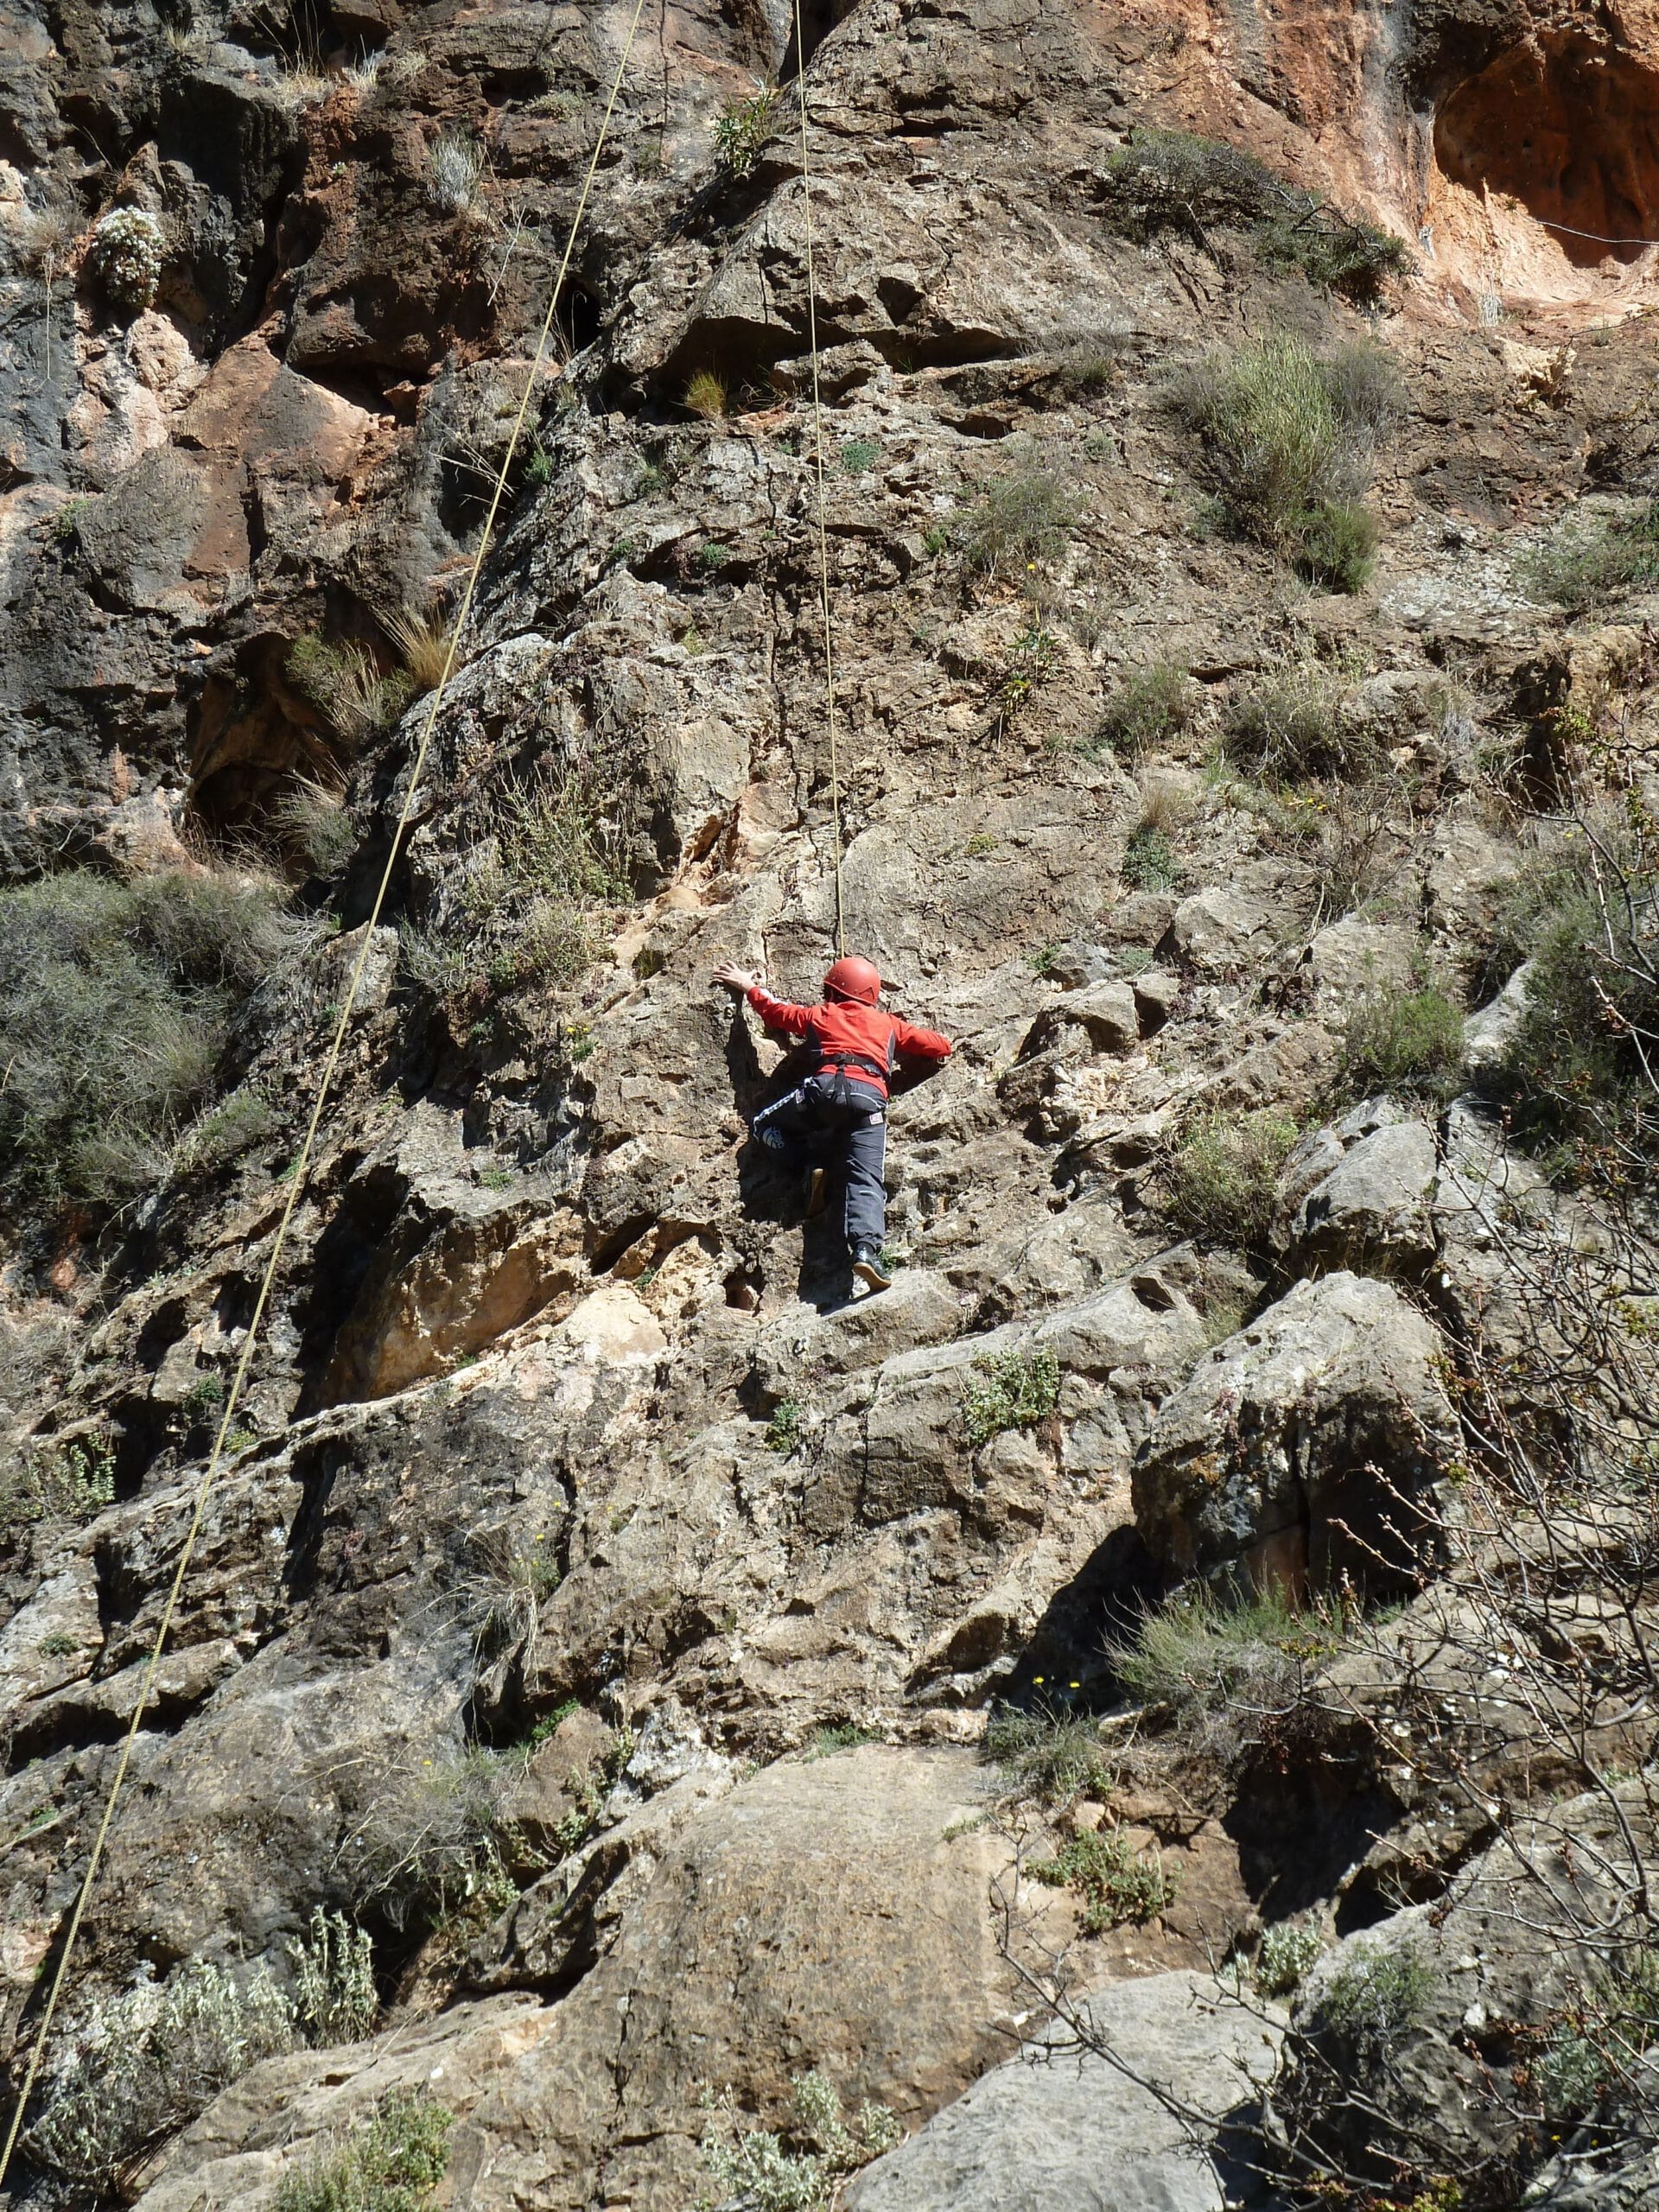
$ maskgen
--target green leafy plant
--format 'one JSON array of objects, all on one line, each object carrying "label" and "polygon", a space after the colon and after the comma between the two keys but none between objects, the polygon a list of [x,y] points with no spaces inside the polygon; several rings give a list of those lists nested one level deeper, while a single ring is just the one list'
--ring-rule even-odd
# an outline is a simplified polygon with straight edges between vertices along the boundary
[{"label": "green leafy plant", "polygon": [[814,1732],[805,1756],[810,1761],[881,1740],[880,1732],[863,1728],[855,1722],[822,1726]]},{"label": "green leafy plant", "polygon": [[741,180],[751,175],[775,126],[780,93],[778,87],[766,85],[745,99],[729,104],[715,123],[714,136],[715,163],[731,179]]},{"label": "green leafy plant", "polygon": [[[794,2080],[790,2118],[782,2132],[747,2129],[728,2139],[712,2114],[702,2144],[702,2155],[716,2195],[700,2200],[705,2208],[741,2208],[741,2212],[826,2212],[842,2177],[893,2147],[900,2136],[898,2123],[886,2107],[867,2101],[849,2120],[838,2092],[825,2075],[815,2069]],[[729,2099],[713,2107],[729,2129],[735,2119]]]},{"label": "green leafy plant", "polygon": [[1382,2052],[1398,2043],[1421,2019],[1433,1983],[1430,1967],[1416,1951],[1405,1946],[1391,1949],[1378,1943],[1356,1941],[1318,1997],[1317,2018],[1364,2051]]},{"label": "green leafy plant", "polygon": [[1254,1966],[1254,1980],[1262,1995],[1283,1998],[1294,1993],[1325,1950],[1325,1939],[1322,1930],[1312,1921],[1282,1921],[1269,1927],[1263,1934]]},{"label": "green leafy plant", "polygon": [[115,1477],[114,1452],[105,1438],[89,1435],[73,1440],[20,1447],[0,1469],[0,1539],[18,1528],[56,1521],[86,1522],[113,1502]]},{"label": "green leafy plant", "polygon": [[1166,834],[1161,829],[1144,822],[1130,832],[1119,872],[1122,881],[1132,888],[1148,891],[1170,890],[1180,881],[1182,868]]},{"label": "green leafy plant", "polygon": [[1185,1230],[1204,1240],[1249,1252],[1263,1249],[1272,1216],[1275,1179],[1300,1133],[1295,1121],[1274,1109],[1261,1109],[1237,1113],[1213,1112],[1199,1115],[1186,1125],[1164,1172],[1168,1210]]},{"label": "green leafy plant", "polygon": [[963,1412],[969,1443],[977,1447],[999,1433],[1017,1427],[1032,1427],[1051,1417],[1058,1408],[1060,1374],[1057,1354],[1048,1349],[1017,1350],[975,1360],[963,1387]]},{"label": "green leafy plant", "polygon": [[275,2196],[276,2212],[423,2212],[447,2170],[453,2114],[422,2092],[397,2089],[381,2098],[367,2120],[332,2146],[321,2151],[284,2173]]},{"label": "green leafy plant", "polygon": [[995,698],[998,723],[1004,726],[1022,707],[1052,669],[1058,656],[1058,641],[1051,632],[1034,622],[1027,626],[1014,640],[1009,664]]},{"label": "green leafy plant", "polygon": [[843,442],[840,450],[840,465],[846,473],[854,475],[861,474],[873,468],[880,455],[880,447],[875,442],[864,439],[852,439]]},{"label": "green leafy plant", "polygon": [[782,1456],[789,1456],[798,1449],[801,1442],[804,1408],[798,1400],[791,1397],[781,1400],[773,1410],[763,1439],[766,1448]]},{"label": "green leafy plant", "polygon": [[1073,1888],[1084,1897],[1083,1927],[1086,1934],[1096,1935],[1122,1924],[1142,1924],[1166,1911],[1179,1892],[1181,1869],[1154,1850],[1136,1851],[1116,1829],[1086,1830],[1071,1839],[1054,1858],[1031,1862],[1027,1870],[1033,1878],[1049,1886]]}]

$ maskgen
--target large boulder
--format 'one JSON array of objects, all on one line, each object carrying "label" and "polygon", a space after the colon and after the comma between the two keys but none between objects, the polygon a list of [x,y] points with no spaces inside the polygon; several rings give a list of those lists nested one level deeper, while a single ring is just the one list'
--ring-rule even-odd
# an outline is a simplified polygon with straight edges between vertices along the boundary
[{"label": "large boulder", "polygon": [[1395,1287],[1343,1271],[1302,1283],[1249,1326],[1209,1352],[1156,1416],[1134,1473],[1135,1521],[1150,1549],[1175,1571],[1260,1586],[1331,1585],[1346,1573],[1373,1586],[1408,1577],[1421,1532],[1413,1503],[1431,1487],[1455,1429],[1441,1370],[1442,1346],[1437,1330]]},{"label": "large boulder", "polygon": [[1435,1259],[1436,1238],[1432,1209],[1438,1162],[1434,1134],[1426,1123],[1385,1097],[1359,1104],[1338,1122],[1305,1137],[1287,1159],[1278,1187],[1273,1240],[1296,1271],[1306,1274],[1342,1267],[1363,1274],[1423,1276]]},{"label": "large boulder", "polygon": [[[1055,2031],[989,2073],[905,2144],[866,2171],[847,2196],[848,2212],[1219,2212],[1224,2203],[1224,2149],[1204,2141],[1154,2093],[1096,2050],[1065,2049],[1064,2031]],[[1218,2124],[1273,2069],[1279,2037],[1249,2009],[1221,2000],[1211,1977],[1179,1971],[1124,1981],[1099,1992],[1082,2008],[1091,2039],[1122,2053],[1142,2079],[1171,2090],[1187,2109]]]}]

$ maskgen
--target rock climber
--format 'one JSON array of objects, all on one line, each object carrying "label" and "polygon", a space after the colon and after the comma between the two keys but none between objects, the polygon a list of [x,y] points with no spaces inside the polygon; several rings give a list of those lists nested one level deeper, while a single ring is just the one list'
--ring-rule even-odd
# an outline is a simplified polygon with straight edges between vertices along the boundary
[{"label": "rock climber", "polygon": [[837,958],[823,977],[823,1002],[809,1007],[772,996],[757,975],[732,963],[716,969],[715,981],[743,997],[766,1027],[806,1041],[816,1064],[799,1084],[754,1115],[750,1129],[757,1141],[810,1176],[809,1213],[822,1201],[824,1157],[840,1165],[844,1180],[843,1232],[855,1275],[874,1292],[891,1287],[884,1263],[886,1124],[889,1082],[899,1054],[941,1063],[952,1049],[944,1035],[900,1020],[880,1009],[881,977],[873,963],[856,956]]}]

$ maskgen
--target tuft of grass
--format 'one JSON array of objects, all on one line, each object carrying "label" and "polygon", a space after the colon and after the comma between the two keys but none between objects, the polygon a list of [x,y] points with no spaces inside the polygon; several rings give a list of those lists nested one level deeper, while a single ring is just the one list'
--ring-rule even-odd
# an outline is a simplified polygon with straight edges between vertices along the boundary
[{"label": "tuft of grass", "polygon": [[747,99],[728,105],[715,124],[714,134],[715,164],[727,177],[739,181],[751,175],[774,128],[781,93],[777,86],[765,86]]},{"label": "tuft of grass", "polygon": [[1463,1057],[1463,1016],[1458,1007],[1436,986],[1428,984],[1407,993],[1371,992],[1357,1001],[1349,1014],[1344,1033],[1342,1067],[1345,1084],[1357,1096],[1392,1090],[1441,1096],[1456,1086]]},{"label": "tuft of grass", "polygon": [[1659,582],[1659,501],[1648,500],[1624,514],[1569,522],[1562,525],[1522,563],[1523,577],[1540,594],[1577,613]]},{"label": "tuft of grass", "polygon": [[1246,1253],[1262,1250],[1272,1217],[1275,1180],[1300,1133],[1296,1121],[1274,1109],[1263,1109],[1234,1114],[1216,1111],[1198,1116],[1187,1125],[1165,1172],[1168,1211],[1187,1233]]},{"label": "tuft of grass", "polygon": [[683,403],[690,412],[706,421],[724,419],[728,411],[728,394],[725,382],[714,370],[704,368],[694,372],[685,388]]},{"label": "tuft of grass", "polygon": [[830,1756],[840,1751],[881,1741],[880,1732],[863,1728],[854,1722],[822,1726],[814,1732],[804,1757],[810,1761]]},{"label": "tuft of grass", "polygon": [[1360,557],[1364,531],[1352,511],[1366,486],[1376,448],[1392,427],[1400,406],[1398,376],[1389,356],[1375,346],[1349,346],[1322,358],[1299,339],[1280,336],[1258,340],[1230,354],[1212,354],[1190,372],[1175,392],[1177,408],[1205,442],[1206,461],[1230,531],[1303,563],[1341,561],[1343,589],[1357,589],[1366,578],[1374,543]]},{"label": "tuft of grass", "polygon": [[1311,582],[1350,595],[1361,592],[1373,571],[1379,539],[1378,525],[1367,508],[1356,500],[1327,500],[1321,502],[1310,512],[1300,531],[1295,558],[1298,569]]},{"label": "tuft of grass", "polygon": [[218,873],[158,874],[124,883],[77,869],[0,891],[0,1033],[6,1038],[7,1077],[0,1090],[0,1173],[48,1206],[69,1197],[113,1204],[164,1171],[171,1144],[191,1113],[212,1096],[216,1070],[244,1001],[271,969],[293,955],[302,938],[274,886],[257,879]]},{"label": "tuft of grass", "polygon": [[989,486],[965,521],[962,556],[969,571],[992,577],[1040,558],[1052,557],[1064,550],[1078,516],[1075,498],[1056,474],[1032,467],[1012,474]]},{"label": "tuft of grass", "polygon": [[1181,1868],[1168,1862],[1156,1850],[1135,1851],[1116,1829],[1097,1829],[1074,1835],[1053,1859],[1031,1862],[1027,1870],[1034,1879],[1050,1886],[1078,1890],[1084,1901],[1083,1925],[1085,1934],[1098,1935],[1122,1924],[1142,1925],[1167,1910],[1179,1891]]},{"label": "tuft of grass", "polygon": [[405,607],[385,618],[384,626],[399,655],[414,697],[435,690],[442,679],[453,642],[453,626],[434,610],[421,612]]},{"label": "tuft of grass", "polygon": [[1299,1612],[1278,1592],[1226,1601],[1202,1589],[1181,1592],[1142,1617],[1132,1635],[1108,1649],[1108,1659],[1121,1682],[1146,1703],[1160,1709],[1168,1726],[1193,1753],[1229,1763],[1296,1707],[1306,1669],[1338,1649],[1349,1631],[1348,1618],[1338,1603]]},{"label": "tuft of grass", "polygon": [[969,1442],[976,1447],[1003,1431],[1037,1425],[1054,1414],[1058,1402],[1060,1373],[1057,1354],[1043,1348],[1028,1351],[1014,1351],[976,1360],[965,1385],[962,1406]]},{"label": "tuft of grass", "polygon": [[485,152],[476,139],[465,132],[443,132],[428,147],[424,159],[428,200],[439,212],[454,215],[471,212],[478,200],[485,169]]},{"label": "tuft of grass", "polygon": [[1172,663],[1156,661],[1128,669],[1122,673],[1084,749],[1095,755],[1109,752],[1133,763],[1168,747],[1190,726],[1194,709],[1193,691],[1187,669]]},{"label": "tuft of grass", "polygon": [[423,2093],[396,2088],[379,2100],[369,2118],[334,2145],[285,2172],[276,2192],[275,2212],[424,2212],[447,2170],[453,2113]]},{"label": "tuft of grass", "polygon": [[982,1748],[983,1758],[1001,1767],[1014,1793],[1064,1807],[1085,1794],[1104,1798],[1114,1786],[1116,1776],[1105,1756],[1096,1723],[1090,1718],[1045,1704],[1028,1713],[1006,1707],[994,1713],[988,1722]]},{"label": "tuft of grass", "polygon": [[309,633],[296,639],[289,652],[285,673],[294,689],[340,737],[354,745],[363,744],[394,728],[414,695],[410,678],[404,670],[383,671],[365,645],[352,641],[328,643]]},{"label": "tuft of grass", "polygon": [[1289,665],[1249,689],[1231,707],[1224,723],[1223,746],[1229,760],[1276,786],[1327,777],[1357,778],[1375,769],[1379,753],[1374,732],[1343,713],[1341,685],[1332,673],[1316,662],[1306,661]]},{"label": "tuft of grass", "polygon": [[321,877],[331,878],[341,870],[357,847],[356,830],[341,791],[319,779],[301,776],[278,796],[270,811],[271,826],[284,845]]}]

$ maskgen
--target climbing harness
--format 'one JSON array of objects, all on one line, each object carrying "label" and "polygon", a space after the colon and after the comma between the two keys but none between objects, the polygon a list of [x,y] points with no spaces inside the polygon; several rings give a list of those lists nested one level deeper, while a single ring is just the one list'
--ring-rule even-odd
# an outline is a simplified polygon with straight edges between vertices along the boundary
[{"label": "climbing harness", "polygon": [[842,827],[825,500],[825,466],[817,330],[806,87],[806,62],[801,0],[794,0],[794,22],[806,272],[808,330],[810,353],[821,612],[823,631],[824,680],[830,776],[833,861],[835,949],[838,958],[845,955],[842,887]]},{"label": "climbing harness", "polygon": [[322,1077],[208,1460],[195,1494],[194,1508],[79,1891],[0,2156],[0,2187],[3,2185],[38,2074],[142,1722],[220,1466],[290,1225],[305,1185],[321,1121],[334,1077],[378,925],[408,827],[433,735],[513,463],[553,334],[556,315],[643,10],[644,0],[635,0],[628,29],[556,275],[536,352],[450,635],[442,666],[411,762],[406,794],[326,1058]]}]

